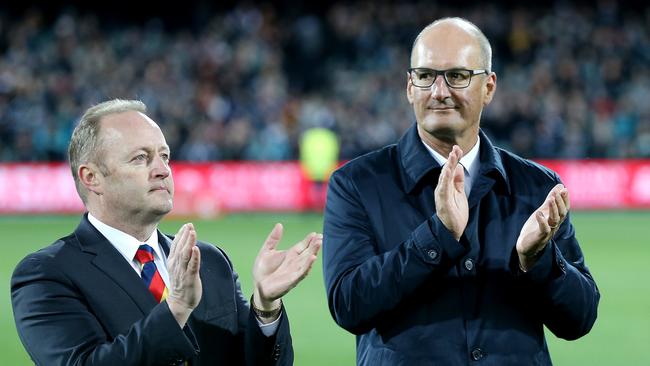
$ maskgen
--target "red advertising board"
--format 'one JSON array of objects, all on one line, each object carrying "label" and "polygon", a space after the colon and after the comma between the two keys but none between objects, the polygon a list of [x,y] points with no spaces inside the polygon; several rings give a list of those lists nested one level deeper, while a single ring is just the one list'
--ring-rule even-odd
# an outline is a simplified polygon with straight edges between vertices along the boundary
[{"label": "red advertising board", "polygon": [[[312,184],[305,176],[296,162],[221,162],[217,163],[174,163],[172,167],[176,189],[173,215],[212,216],[225,212],[258,211],[302,211],[322,208],[324,201],[324,188]],[[544,165],[556,171],[569,189],[573,209],[650,209],[650,160],[615,161],[611,160],[583,160],[579,161],[539,161]],[[68,165],[61,163],[43,164],[21,163],[0,164],[0,213],[6,214],[27,213],[70,213],[83,211],[83,206],[77,195]]]},{"label": "red advertising board", "polygon": [[557,172],[569,190],[572,208],[601,209],[650,208],[650,160],[576,160],[574,161],[539,161],[544,165]]}]

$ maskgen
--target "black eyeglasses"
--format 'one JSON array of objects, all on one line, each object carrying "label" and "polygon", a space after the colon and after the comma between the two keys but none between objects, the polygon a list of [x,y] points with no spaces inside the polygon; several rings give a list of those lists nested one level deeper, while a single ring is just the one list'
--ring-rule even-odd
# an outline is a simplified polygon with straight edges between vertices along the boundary
[{"label": "black eyeglasses", "polygon": [[459,89],[465,88],[469,86],[473,75],[490,74],[490,70],[482,69],[471,70],[465,69],[458,69],[438,70],[426,68],[410,68],[409,71],[413,85],[422,88],[427,88],[431,87],[439,75],[443,75],[445,82],[450,88]]}]

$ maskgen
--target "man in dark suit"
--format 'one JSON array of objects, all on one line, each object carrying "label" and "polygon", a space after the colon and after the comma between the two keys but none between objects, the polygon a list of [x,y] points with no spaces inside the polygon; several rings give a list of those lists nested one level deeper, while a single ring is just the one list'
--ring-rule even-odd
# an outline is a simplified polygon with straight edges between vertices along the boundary
[{"label": "man in dark suit", "polygon": [[544,326],[560,338],[575,339],[588,333],[595,321],[600,294],[585,262],[569,217],[569,193],[553,171],[494,146],[479,127],[482,108],[490,103],[496,90],[496,75],[491,70],[491,50],[488,40],[474,24],[456,17],[433,22],[420,33],[413,45],[410,67],[406,73],[406,93],[417,120],[397,143],[355,159],[335,172],[330,180],[324,223],[324,272],[330,310],[337,323],[357,336],[357,364],[362,365],[550,365],[551,361],[544,336]]},{"label": "man in dark suit", "polygon": [[282,236],[282,226],[278,223],[268,236],[257,257],[253,268],[254,290],[250,306],[242,294],[237,275],[225,253],[215,246],[197,241],[197,235],[192,223],[184,224],[173,238],[157,231],[158,222],[172,209],[174,186],[169,165],[170,152],[160,128],[145,113],[146,107],[139,101],[112,100],[90,108],[82,117],[72,136],[69,149],[70,162],[77,189],[88,211],[74,233],[27,257],[18,264],[11,281],[12,304],[18,333],[33,361],[40,365],[149,365],[185,364],[196,365],[291,365],[294,359],[286,312],[280,298],[300,282],[311,268],[322,241],[322,235],[312,233],[285,252],[275,249]]}]

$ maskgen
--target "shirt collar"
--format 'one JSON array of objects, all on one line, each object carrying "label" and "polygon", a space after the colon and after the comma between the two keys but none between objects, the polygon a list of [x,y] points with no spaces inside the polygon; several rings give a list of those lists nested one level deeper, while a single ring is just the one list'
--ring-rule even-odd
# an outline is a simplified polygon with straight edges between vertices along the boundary
[{"label": "shirt collar", "polygon": [[[397,144],[397,150],[400,158],[402,171],[402,177],[406,192],[411,193],[424,177],[436,169],[439,171],[441,167],[440,163],[431,155],[419,137],[417,130],[417,125],[415,122],[405,133],[400,139]],[[477,148],[478,162],[476,169],[478,169],[477,175],[491,174],[494,170],[509,193],[510,189],[507,177],[498,148],[496,148],[482,130],[479,130],[480,148]],[[471,169],[475,169],[473,165]]]},{"label": "shirt collar", "polygon": [[[471,149],[466,153],[463,156],[460,160],[460,163],[464,168],[467,174],[471,177],[475,177],[479,167],[478,157],[478,153],[480,148],[480,138],[478,138],[477,141]],[[422,140],[421,141],[425,147],[438,163],[441,166],[445,164],[448,159],[436,151],[428,145]]]},{"label": "shirt collar", "polygon": [[[138,249],[142,242],[130,235],[124,232],[110,226],[102,222],[90,213],[88,213],[88,220],[113,246],[129,261],[133,261],[133,260]],[[162,253],[158,240],[157,230],[155,230],[145,242],[145,243],[152,247],[157,257],[164,260],[165,256]]]}]

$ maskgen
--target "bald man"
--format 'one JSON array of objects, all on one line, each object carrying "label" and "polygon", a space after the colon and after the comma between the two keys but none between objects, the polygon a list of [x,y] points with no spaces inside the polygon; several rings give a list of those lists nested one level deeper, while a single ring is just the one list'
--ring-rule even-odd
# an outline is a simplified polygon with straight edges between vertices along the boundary
[{"label": "bald man", "polygon": [[494,146],[480,128],[481,113],[495,95],[498,77],[491,70],[491,46],[482,32],[471,22],[458,18],[445,18],[431,23],[416,37],[411,54],[411,65],[406,74],[406,93],[417,120],[398,142],[353,160],[331,175],[324,222],[324,274],[330,313],[339,325],[357,336],[357,365],[551,365],[551,360],[544,336],[544,325],[557,336],[571,341],[588,333],[596,320],[599,292],[585,262],[569,217],[570,195],[555,172]]}]

